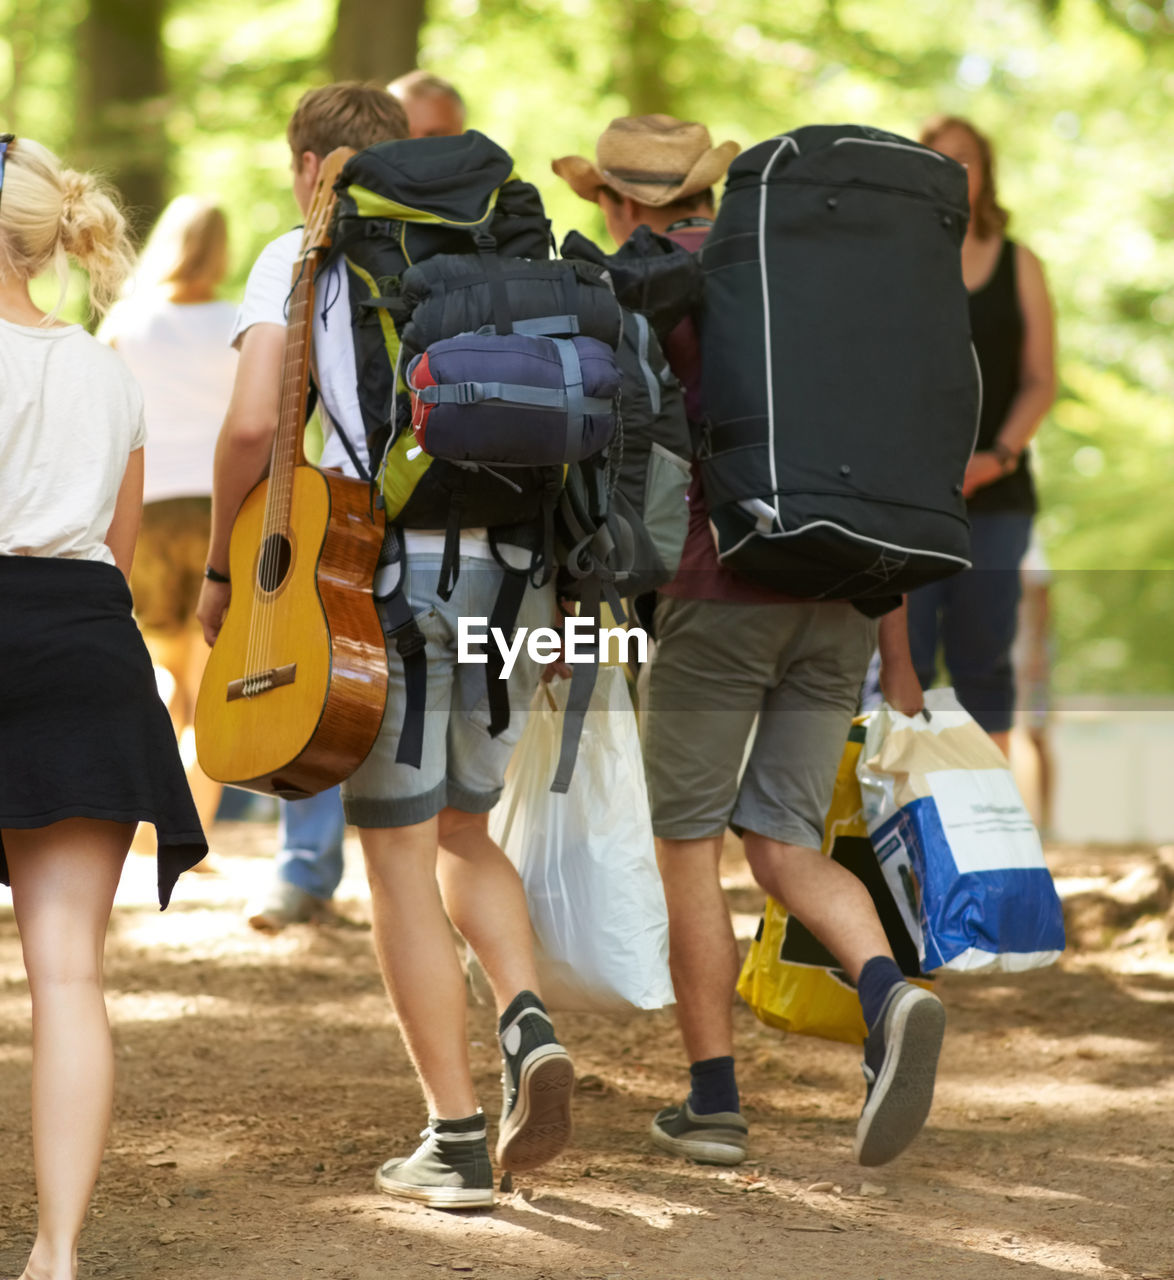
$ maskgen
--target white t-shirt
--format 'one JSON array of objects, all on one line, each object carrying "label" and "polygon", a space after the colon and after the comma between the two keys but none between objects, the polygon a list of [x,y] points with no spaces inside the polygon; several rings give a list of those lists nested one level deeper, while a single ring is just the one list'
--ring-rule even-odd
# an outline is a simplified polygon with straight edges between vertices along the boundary
[{"label": "white t-shirt", "polygon": [[[346,476],[359,476],[347,451],[333,428],[337,424],[363,465],[369,472],[365,430],[359,402],[351,326],[351,315],[344,265],[337,260],[316,280],[313,325],[313,350],[319,391],[326,410],[323,422],[324,445],[320,466],[339,468]],[[297,228],[275,239],[261,252],[250,273],[230,340],[237,349],[245,332],[256,323],[287,324],[287,304],[302,234]],[[443,554],[444,533],[405,531],[405,546],[409,555]],[[486,531],[465,529],[460,536],[460,555],[487,557],[491,555]]]},{"label": "white t-shirt", "polygon": [[130,452],[143,446],[146,436],[142,393],[121,357],[77,326],[27,327],[0,320],[0,555],[35,555],[115,563],[105,542]]},{"label": "white t-shirt", "polygon": [[114,344],[141,386],[152,445],[145,452],[144,502],[212,494],[213,458],[217,436],[230,398],[237,359],[227,343],[237,308],[225,300],[191,304],[172,303],[156,290],[144,290],[114,305],[98,332],[99,340]]}]

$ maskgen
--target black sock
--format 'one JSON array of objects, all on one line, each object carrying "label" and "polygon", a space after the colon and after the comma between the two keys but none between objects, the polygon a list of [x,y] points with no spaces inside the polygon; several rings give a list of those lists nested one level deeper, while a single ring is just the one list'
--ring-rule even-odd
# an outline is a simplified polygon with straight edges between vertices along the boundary
[{"label": "black sock", "polygon": [[691,1088],[688,1103],[694,1114],[701,1115],[719,1112],[740,1112],[740,1104],[732,1055],[694,1062],[690,1066]]},{"label": "black sock", "polygon": [[516,995],[499,1019],[498,1029],[500,1035],[524,1009],[535,1008],[545,1013],[545,1006],[536,994],[528,990],[523,990]]},{"label": "black sock", "polygon": [[429,1117],[429,1124],[436,1136],[442,1140],[444,1136],[479,1132],[485,1129],[485,1120],[484,1113],[479,1109],[472,1115],[467,1117],[451,1119],[445,1119],[434,1117]]},{"label": "black sock", "polygon": [[859,997],[865,1020],[870,1034],[879,1018],[885,1002],[894,986],[905,982],[905,977],[893,959],[887,956],[877,955],[868,960],[862,969],[857,986]]}]

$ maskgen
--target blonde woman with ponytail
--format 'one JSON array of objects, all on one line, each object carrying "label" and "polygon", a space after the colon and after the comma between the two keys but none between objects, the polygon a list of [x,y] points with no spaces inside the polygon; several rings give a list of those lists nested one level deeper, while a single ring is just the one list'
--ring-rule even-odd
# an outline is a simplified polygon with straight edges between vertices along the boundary
[{"label": "blonde woman with ponytail", "polygon": [[[88,272],[92,307],[112,301],[133,263],[123,217],[111,196],[94,178],[63,168],[51,153],[31,139],[0,134],[0,600],[0,880],[10,885],[33,1007],[32,1122],[39,1227],[22,1280],[75,1280],[78,1237],[100,1164],[112,1108],[113,1056],[100,979],[104,938],[124,859],[137,822],[152,822],[158,833],[159,898],[165,907],[179,874],[202,858],[206,846],[145,646],[133,621],[128,581],[140,516],[145,431],[141,393],[119,357],[77,325],[59,321],[71,259]],[[52,270],[59,284],[57,302],[47,314],[32,301],[30,280]]]}]

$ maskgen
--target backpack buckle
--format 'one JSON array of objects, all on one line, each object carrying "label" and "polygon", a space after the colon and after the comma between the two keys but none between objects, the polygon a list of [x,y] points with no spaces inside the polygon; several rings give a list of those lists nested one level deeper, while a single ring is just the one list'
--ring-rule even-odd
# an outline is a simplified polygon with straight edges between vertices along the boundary
[{"label": "backpack buckle", "polygon": [[426,639],[413,617],[410,621],[396,631],[394,635],[397,653],[402,659],[410,657],[424,650],[426,646]]}]

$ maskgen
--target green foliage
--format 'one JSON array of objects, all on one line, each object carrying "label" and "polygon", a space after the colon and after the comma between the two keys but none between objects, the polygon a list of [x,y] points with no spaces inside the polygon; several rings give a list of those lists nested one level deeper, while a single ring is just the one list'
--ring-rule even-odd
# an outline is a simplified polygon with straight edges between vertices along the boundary
[{"label": "green foliage", "polygon": [[[746,145],[797,124],[855,118],[913,135],[927,115],[944,110],[973,117],[997,141],[1002,202],[1014,212],[1012,228],[1044,261],[1055,296],[1062,354],[1062,396],[1039,436],[1037,455],[1044,505],[1040,526],[1056,576],[1060,684],[1069,691],[1174,691],[1174,656],[1162,633],[1165,618],[1174,615],[1174,524],[1165,507],[1174,441],[1174,356],[1168,336],[1174,317],[1174,178],[1166,141],[1174,115],[1174,5],[1154,0],[743,0],[431,0],[420,40],[420,63],[455,81],[469,102],[471,124],[501,141],[542,191],[559,236],[574,226],[603,241],[602,219],[549,172],[552,157],[593,153],[595,139],[612,116],[654,108],[706,121],[717,142],[730,137]],[[213,192],[231,212],[235,291],[261,244],[298,220],[290,190],[284,124],[301,91],[327,80],[335,0],[171,0],[164,32],[169,81],[165,115],[174,189]],[[87,10],[84,0],[0,0],[0,119],[68,152],[74,139],[72,34]]]}]

